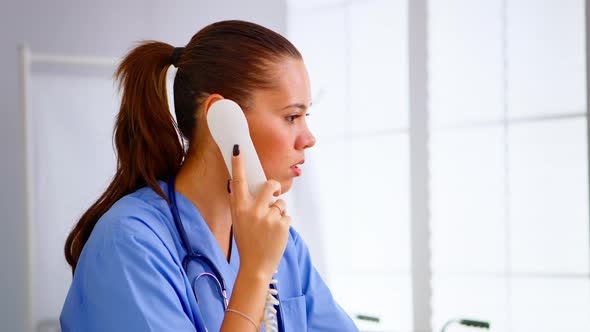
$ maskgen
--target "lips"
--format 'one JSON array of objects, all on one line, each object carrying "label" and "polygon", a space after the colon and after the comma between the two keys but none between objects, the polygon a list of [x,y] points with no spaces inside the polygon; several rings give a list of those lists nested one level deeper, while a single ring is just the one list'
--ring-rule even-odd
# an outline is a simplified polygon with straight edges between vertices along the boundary
[{"label": "lips", "polygon": [[301,169],[296,166],[298,165],[294,165],[290,167],[292,168],[291,169],[294,175],[295,176],[297,177],[301,175],[302,171]]},{"label": "lips", "polygon": [[294,165],[293,165],[290,167],[295,176],[300,176],[302,172],[302,171],[298,166],[303,164],[305,161],[306,160],[301,160],[301,161]]}]

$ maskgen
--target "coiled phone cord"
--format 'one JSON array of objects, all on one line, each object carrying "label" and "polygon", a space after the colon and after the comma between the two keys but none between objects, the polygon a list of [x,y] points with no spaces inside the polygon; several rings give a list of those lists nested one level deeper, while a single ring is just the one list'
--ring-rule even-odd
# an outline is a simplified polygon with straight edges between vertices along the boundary
[{"label": "coiled phone cord", "polygon": [[277,332],[278,330],[277,311],[274,305],[279,305],[279,301],[276,296],[278,295],[278,291],[276,286],[279,281],[273,278],[270,283],[270,285],[275,287],[269,287],[265,305],[264,315],[263,319],[264,331],[267,332]]}]

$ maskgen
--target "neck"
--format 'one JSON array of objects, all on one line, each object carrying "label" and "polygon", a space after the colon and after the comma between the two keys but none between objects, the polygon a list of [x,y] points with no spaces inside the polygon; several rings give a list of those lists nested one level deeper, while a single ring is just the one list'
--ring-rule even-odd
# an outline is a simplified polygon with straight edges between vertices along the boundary
[{"label": "neck", "polygon": [[190,152],[177,175],[176,180],[176,190],[188,199],[198,209],[209,228],[215,237],[221,249],[229,260],[230,253],[231,237],[230,233],[232,222],[229,195],[227,191],[227,182],[230,177],[222,157],[216,146],[205,150],[199,153],[199,159],[193,157]]}]

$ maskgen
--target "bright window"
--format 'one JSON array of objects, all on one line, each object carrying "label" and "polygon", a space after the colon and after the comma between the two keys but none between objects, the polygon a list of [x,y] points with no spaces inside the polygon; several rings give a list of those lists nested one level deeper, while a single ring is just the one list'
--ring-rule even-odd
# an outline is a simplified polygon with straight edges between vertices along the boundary
[{"label": "bright window", "polygon": [[[500,0],[481,2],[462,0],[426,0],[427,16],[409,18],[407,1],[324,1],[288,1],[288,36],[302,52],[310,73],[314,103],[309,120],[318,139],[308,167],[315,177],[302,192],[318,192],[315,213],[299,216],[315,223],[306,230],[317,230],[314,257],[322,257],[319,267],[341,305],[352,314],[378,315],[383,323],[374,329],[382,331],[412,331],[414,312],[424,310],[413,303],[412,287],[432,287],[429,313],[433,332],[452,318],[474,318],[491,322],[493,331],[590,331],[590,259],[588,191],[588,142],[585,71],[584,0]],[[428,108],[427,163],[429,171],[424,208],[428,210],[430,235],[427,239],[430,285],[420,285],[411,275],[410,208],[410,137],[416,134],[409,121],[408,26],[415,24],[427,26],[426,96]],[[371,329],[371,325],[359,324],[362,328]]]}]

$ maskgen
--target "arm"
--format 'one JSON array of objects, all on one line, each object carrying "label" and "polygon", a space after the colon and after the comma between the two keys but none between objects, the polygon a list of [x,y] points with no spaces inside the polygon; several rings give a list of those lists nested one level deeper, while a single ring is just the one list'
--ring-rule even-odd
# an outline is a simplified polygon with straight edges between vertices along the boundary
[{"label": "arm", "polygon": [[250,321],[240,315],[229,312],[225,315],[220,332],[243,331],[259,331],[265,302],[268,289],[268,280],[263,276],[245,272],[240,268],[234,287],[231,300],[228,307],[240,311],[252,319],[258,325],[255,329]]},{"label": "arm", "polygon": [[[249,319],[240,315],[233,312],[226,312],[221,328],[221,332],[242,331],[252,331],[260,328],[260,323],[263,317],[265,302],[270,281],[284,253],[288,238],[291,218],[282,212],[286,210],[285,202],[280,199],[273,203],[278,209],[273,208],[269,203],[282,191],[279,181],[269,180],[265,182],[255,198],[249,193],[243,158],[240,153],[238,145],[234,145],[232,161],[232,178],[228,187],[232,217],[232,223],[237,246],[240,252],[240,267],[229,307],[246,315]],[[257,325],[255,329],[249,318]]]}]

